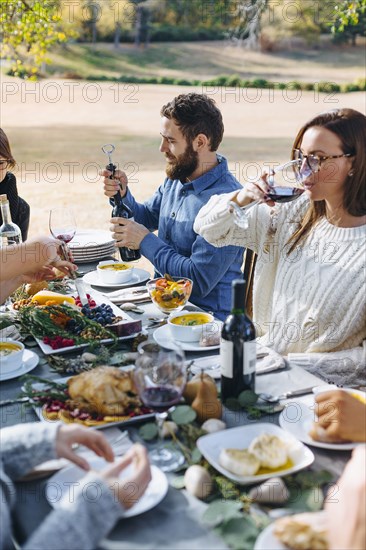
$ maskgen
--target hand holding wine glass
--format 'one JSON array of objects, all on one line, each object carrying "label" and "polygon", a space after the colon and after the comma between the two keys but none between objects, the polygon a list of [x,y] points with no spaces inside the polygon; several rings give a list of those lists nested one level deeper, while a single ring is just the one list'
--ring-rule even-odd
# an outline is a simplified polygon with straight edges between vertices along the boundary
[{"label": "hand holding wine glass", "polygon": [[298,159],[286,163],[271,170],[270,174],[264,173],[258,181],[247,183],[244,189],[239,192],[235,200],[229,203],[231,211],[234,213],[235,220],[237,225],[245,230],[248,226],[248,221],[246,211],[258,203],[265,203],[269,206],[274,206],[275,202],[283,203],[292,201],[299,197],[304,191],[303,182],[309,175],[309,171],[307,168],[303,169],[301,165],[301,161]]},{"label": "hand holding wine glass", "polygon": [[72,211],[66,208],[58,208],[50,210],[49,221],[49,228],[52,235],[57,239],[62,241],[67,244],[73,239],[76,233],[76,225],[75,218]]}]

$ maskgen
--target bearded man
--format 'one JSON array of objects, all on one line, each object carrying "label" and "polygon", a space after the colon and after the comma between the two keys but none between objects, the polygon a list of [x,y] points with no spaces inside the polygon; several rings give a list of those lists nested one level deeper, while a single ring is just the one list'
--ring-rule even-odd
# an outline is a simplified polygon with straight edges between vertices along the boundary
[{"label": "bearded man", "polygon": [[179,95],[161,108],[161,141],[160,150],[166,157],[166,179],[151,198],[142,204],[136,201],[128,188],[128,181],[125,172],[116,171],[112,180],[110,172],[104,170],[104,192],[111,199],[119,190],[125,202],[133,211],[134,219],[112,218],[112,233],[118,247],[140,248],[141,252],[154,266],[157,276],[167,274],[178,277],[187,277],[193,280],[193,288],[190,300],[202,309],[213,312],[216,317],[224,319],[230,310],[232,280],[240,277],[244,248],[231,246],[216,249],[194,232],[193,226],[197,213],[212,195],[231,192],[242,187],[229,171],[226,159],[216,152],[222,140],[224,128],[221,113],[212,99],[202,94],[190,93]]}]

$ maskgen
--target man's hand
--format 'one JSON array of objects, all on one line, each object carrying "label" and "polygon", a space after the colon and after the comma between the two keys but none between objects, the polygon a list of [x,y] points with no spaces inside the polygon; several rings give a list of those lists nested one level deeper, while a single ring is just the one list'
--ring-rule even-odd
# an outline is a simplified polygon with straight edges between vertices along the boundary
[{"label": "man's hand", "polygon": [[116,170],[112,180],[110,177],[113,173],[107,170],[103,171],[99,174],[105,177],[103,181],[104,185],[104,193],[107,197],[112,198],[119,190],[122,197],[124,197],[127,191],[128,179],[126,173],[120,170]]},{"label": "man's hand", "polygon": [[86,460],[74,452],[72,446],[74,444],[80,444],[85,446],[92,450],[99,456],[104,458],[109,462],[113,462],[114,458],[113,450],[105,437],[100,431],[93,430],[80,425],[70,425],[68,426],[61,426],[57,432],[56,441],[56,452],[59,457],[66,458],[85,470],[89,470],[90,466]]},{"label": "man's hand", "polygon": [[144,226],[138,223],[131,219],[119,218],[113,218],[110,220],[112,224],[110,228],[112,236],[115,240],[118,247],[126,247],[132,249],[139,249],[141,242],[148,233],[149,235],[149,230]]},{"label": "man's hand", "polygon": [[[134,505],[142,496],[151,480],[151,471],[147,452],[145,447],[139,444],[135,444],[124,456],[102,472],[102,476],[107,482],[115,496],[124,508],[127,509]],[[119,478],[121,471],[129,465],[133,465],[134,471],[127,477]]]}]

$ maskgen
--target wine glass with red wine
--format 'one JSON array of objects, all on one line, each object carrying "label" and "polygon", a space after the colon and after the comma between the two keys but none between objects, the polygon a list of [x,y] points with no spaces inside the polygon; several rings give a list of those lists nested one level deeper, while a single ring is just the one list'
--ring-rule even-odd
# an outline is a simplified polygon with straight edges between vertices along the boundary
[{"label": "wine glass with red wine", "polygon": [[138,346],[139,355],[136,361],[134,373],[135,384],[142,403],[156,412],[156,418],[159,440],[158,444],[149,454],[151,463],[157,466],[163,471],[174,471],[184,464],[184,455],[177,449],[164,445],[162,434],[163,424],[168,415],[168,411],[179,402],[185,387],[187,374],[185,364],[185,355],[180,346],[172,343],[172,349],[167,350],[151,342],[144,342]]},{"label": "wine glass with red wine", "polygon": [[64,208],[58,208],[50,210],[49,221],[49,228],[51,233],[55,238],[60,240],[67,244],[73,239],[76,233],[76,225],[75,218],[71,210]]},{"label": "wine glass with red wine", "polygon": [[[301,165],[302,161],[298,159],[290,161],[271,170],[268,176],[267,181],[270,187],[270,191],[266,195],[267,198],[279,203],[291,202],[301,196],[304,191],[303,182],[309,176],[309,172],[308,168],[302,169]],[[243,229],[248,229],[248,224],[247,211],[252,207],[262,201],[254,201],[246,206],[242,207],[231,201],[229,205],[234,215],[236,224]]]}]

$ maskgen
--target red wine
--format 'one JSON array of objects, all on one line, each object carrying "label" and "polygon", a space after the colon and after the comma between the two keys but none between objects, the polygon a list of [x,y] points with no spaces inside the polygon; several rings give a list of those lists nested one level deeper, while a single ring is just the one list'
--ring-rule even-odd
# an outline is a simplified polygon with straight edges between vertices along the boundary
[{"label": "red wine", "polygon": [[304,191],[304,189],[298,188],[279,186],[275,186],[271,188],[271,191],[265,195],[274,201],[281,203],[290,202],[298,198]]},{"label": "red wine", "polygon": [[234,280],[232,283],[232,309],[222,328],[220,350],[221,378],[221,399],[224,405],[229,398],[237,398],[242,391],[249,390],[255,391],[256,344],[255,340],[256,336],[253,323],[245,313],[245,298],[246,280]]},{"label": "red wine", "polygon": [[168,409],[173,405],[179,402],[181,397],[181,393],[176,389],[172,387],[162,386],[157,386],[153,387],[147,388],[141,393],[141,398],[144,404],[149,407],[159,412],[162,412]]},{"label": "red wine", "polygon": [[60,234],[56,236],[56,238],[66,243],[66,244],[70,242],[73,239],[74,235],[72,234]]}]

